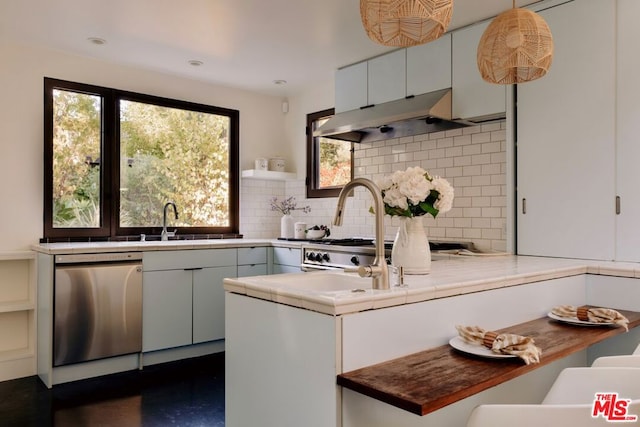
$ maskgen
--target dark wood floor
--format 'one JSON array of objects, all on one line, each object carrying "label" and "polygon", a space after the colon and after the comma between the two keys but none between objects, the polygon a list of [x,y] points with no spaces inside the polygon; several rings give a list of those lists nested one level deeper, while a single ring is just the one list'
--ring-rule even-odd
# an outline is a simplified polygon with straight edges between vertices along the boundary
[{"label": "dark wood floor", "polygon": [[224,353],[148,367],[143,370],[123,373],[58,385],[48,390],[36,376],[0,382],[0,426],[7,427],[37,426],[74,427],[89,426],[93,427],[182,426],[224,426]]}]

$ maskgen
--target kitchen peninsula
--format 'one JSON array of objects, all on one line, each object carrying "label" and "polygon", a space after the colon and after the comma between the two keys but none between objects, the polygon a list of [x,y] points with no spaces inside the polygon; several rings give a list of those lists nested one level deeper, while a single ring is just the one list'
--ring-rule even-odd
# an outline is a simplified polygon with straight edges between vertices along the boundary
[{"label": "kitchen peninsula", "polygon": [[568,366],[584,366],[601,355],[630,353],[640,340],[637,328],[575,353],[425,415],[420,416],[337,385],[337,375],[445,345],[456,334],[455,324],[474,325],[495,330],[545,317],[553,306],[563,304],[604,306],[624,310],[640,311],[640,270],[636,264],[515,256],[484,257],[455,257],[434,262],[430,276],[405,276],[406,288],[393,288],[387,291],[365,289],[364,279],[353,278],[357,292],[348,288],[346,274],[312,273],[293,279],[289,276],[257,277],[225,280],[226,300],[226,413],[228,426],[256,425],[361,426],[463,426],[472,408],[480,403],[539,402],[559,371]]}]

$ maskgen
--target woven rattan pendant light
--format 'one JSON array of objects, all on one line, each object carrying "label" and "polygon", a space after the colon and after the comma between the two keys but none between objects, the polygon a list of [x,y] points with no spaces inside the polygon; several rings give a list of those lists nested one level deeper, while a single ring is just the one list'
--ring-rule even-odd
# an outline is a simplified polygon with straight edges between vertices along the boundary
[{"label": "woven rattan pendant light", "polygon": [[537,14],[529,10],[515,7],[515,0],[513,0],[513,8],[499,15],[492,21],[483,34],[478,45],[477,56],[478,68],[483,79],[488,82],[499,84],[511,84],[528,82],[544,76],[550,68],[552,62],[554,49],[552,34],[546,22]]},{"label": "woven rattan pendant light", "polygon": [[453,0],[360,0],[360,9],[362,22],[369,38],[378,43],[386,46],[405,47],[422,44],[436,39],[444,34],[451,20],[453,5]]}]

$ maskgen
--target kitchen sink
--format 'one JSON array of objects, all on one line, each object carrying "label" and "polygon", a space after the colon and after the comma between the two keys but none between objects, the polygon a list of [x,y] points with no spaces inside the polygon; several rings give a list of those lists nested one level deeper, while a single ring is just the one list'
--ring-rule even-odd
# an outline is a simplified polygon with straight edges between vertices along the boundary
[{"label": "kitchen sink", "polygon": [[372,278],[361,278],[356,273],[330,272],[319,271],[302,274],[285,274],[266,276],[261,280],[275,288],[282,288],[293,289],[312,292],[341,292],[345,291],[358,292],[372,289]]}]

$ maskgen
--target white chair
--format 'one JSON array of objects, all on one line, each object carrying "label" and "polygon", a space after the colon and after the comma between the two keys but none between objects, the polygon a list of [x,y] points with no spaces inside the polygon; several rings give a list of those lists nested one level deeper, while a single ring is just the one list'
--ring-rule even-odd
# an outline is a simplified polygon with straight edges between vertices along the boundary
[{"label": "white chair", "polygon": [[[601,416],[596,418],[591,417],[593,404],[566,405],[540,405],[532,404],[526,405],[516,404],[480,405],[473,410],[466,427],[588,427],[620,425],[637,425],[637,423],[613,423]],[[628,415],[640,415],[640,399],[631,402],[628,408]]]},{"label": "white chair", "polygon": [[635,367],[640,368],[640,343],[637,348],[633,351],[634,352],[630,355],[604,356],[596,359],[592,364],[592,367]]},{"label": "white chair", "polygon": [[618,356],[605,356],[598,358],[592,363],[591,367],[631,367],[640,368],[640,355],[622,355]]},{"label": "white chair", "polygon": [[565,368],[558,376],[543,400],[541,404],[561,404],[565,405],[580,404],[592,404],[596,393],[611,392],[617,392],[621,398],[636,400],[640,398],[640,368],[628,367],[576,367],[572,368]]},{"label": "white chair", "polygon": [[467,427],[510,427],[516,425],[520,427],[547,426],[570,427],[611,426],[611,421],[601,416],[596,418],[592,417],[594,401],[597,393],[618,393],[619,399],[631,399],[627,414],[631,416],[637,416],[640,424],[640,368],[618,367],[594,367],[589,368],[566,368],[558,376],[541,404],[512,404],[480,405],[473,410],[467,423]]}]

